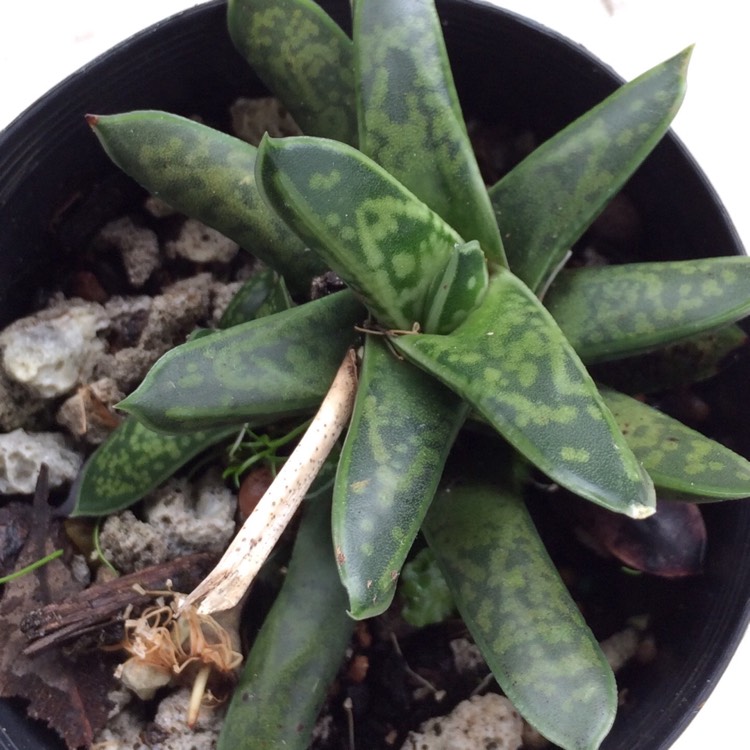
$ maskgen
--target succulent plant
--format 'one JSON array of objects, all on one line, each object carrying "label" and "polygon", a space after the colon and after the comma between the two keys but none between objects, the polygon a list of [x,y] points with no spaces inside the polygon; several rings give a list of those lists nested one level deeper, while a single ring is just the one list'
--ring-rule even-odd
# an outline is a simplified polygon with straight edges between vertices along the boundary
[{"label": "succulent plant", "polygon": [[[240,736],[305,748],[308,739],[295,728],[311,725],[355,620],[380,614],[391,604],[402,567],[421,529],[455,602],[501,687],[528,721],[553,742],[567,749],[597,748],[613,723],[617,699],[612,671],[550,560],[524,504],[524,488],[536,469],[561,488],[611,511],[642,520],[654,512],[657,494],[700,502],[750,496],[750,462],[659,411],[592,378],[586,366],[654,352],[680,341],[714,363],[724,351],[719,342],[742,338],[734,324],[750,312],[750,259],[735,257],[566,269],[571,248],[664,135],[683,97],[688,49],[624,86],[530,154],[496,184],[485,187],[467,134],[433,0],[356,0],[352,40],[311,0],[229,0],[228,22],[233,41],[267,86],[284,101],[306,136],[264,140],[257,148],[191,120],[153,110],[88,118],[111,159],[152,193],[233,238],[269,266],[242,290],[217,331],[195,338],[165,355],[121,406],[131,416],[88,461],[76,488],[76,515],[105,515],[131,504],[199,452],[236,434],[242,425],[299,424],[323,402],[346,351],[359,346],[359,373],[353,412],[340,453],[335,453],[330,535],[322,498],[309,502],[289,576],[248,659],[220,746],[239,747]],[[311,280],[331,268],[349,288],[308,302]],[[469,457],[445,467],[454,444],[465,437],[475,446]],[[304,592],[313,590],[315,607],[304,605]]]}]

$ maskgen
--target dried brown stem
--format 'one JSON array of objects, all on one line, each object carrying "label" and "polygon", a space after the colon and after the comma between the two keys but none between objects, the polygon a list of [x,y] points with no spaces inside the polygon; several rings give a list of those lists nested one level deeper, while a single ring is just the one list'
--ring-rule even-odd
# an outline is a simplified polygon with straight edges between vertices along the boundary
[{"label": "dried brown stem", "polygon": [[353,405],[357,381],[356,354],[349,349],[328,392],[312,422],[294,450],[215,568],[203,582],[189,594],[182,606],[195,605],[201,615],[232,609],[238,604],[294,514],[349,419]]},{"label": "dried brown stem", "polygon": [[201,553],[188,556],[139,571],[102,584],[97,584],[64,601],[54,603],[28,613],[21,622],[21,630],[32,643],[24,649],[24,654],[33,655],[53,646],[68,642],[86,633],[99,630],[121,619],[123,611],[129,606],[137,608],[152,604],[153,596],[148,593],[141,593],[133,587],[137,585],[147,592],[166,589],[168,580],[178,589],[187,590],[204,577],[215,560],[213,556]]}]

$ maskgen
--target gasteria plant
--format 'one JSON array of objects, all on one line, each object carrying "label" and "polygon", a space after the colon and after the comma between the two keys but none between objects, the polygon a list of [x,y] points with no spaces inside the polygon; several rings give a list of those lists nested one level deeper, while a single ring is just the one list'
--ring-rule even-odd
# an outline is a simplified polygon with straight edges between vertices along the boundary
[{"label": "gasteria plant", "polygon": [[[336,465],[332,499],[332,541],[322,500],[311,501],[282,593],[253,646],[220,745],[235,748],[250,740],[304,748],[309,740],[297,727],[311,725],[350,631],[349,620],[377,615],[390,605],[401,569],[420,529],[424,534],[462,616],[503,690],[533,726],[566,750],[597,748],[611,726],[617,706],[613,673],[550,561],[524,505],[523,490],[534,467],[559,486],[608,510],[642,520],[654,512],[658,492],[699,502],[750,496],[750,462],[648,405],[593,380],[585,366],[660,350],[677,341],[706,350],[706,342],[736,338],[735,322],[750,312],[750,259],[737,257],[564,269],[570,249],[663,136],[683,97],[689,49],[640,76],[539,147],[495,185],[485,187],[466,131],[433,0],[356,0],[351,40],[312,0],[229,0],[228,23],[235,45],[296,118],[306,136],[263,140],[258,148],[184,118],[153,111],[87,118],[109,155],[124,171],[175,208],[218,228],[269,266],[243,289],[222,320],[222,330],[195,338],[165,355],[121,406],[130,416],[88,462],[76,486],[76,515],[105,515],[131,504],[207,446],[229,439],[243,423],[258,427],[308,414],[332,398],[329,388],[348,350],[361,346],[354,409]],[[248,584],[245,564],[230,553],[217,574],[187,598],[204,613],[234,606]],[[482,446],[470,462],[443,475],[448,456],[463,428],[479,422]],[[336,271],[349,289],[306,302],[311,280],[328,269]],[[276,540],[254,514],[238,538],[268,549]],[[321,410],[303,439],[316,452],[316,428],[329,417]],[[278,516],[286,498],[275,495],[270,516]],[[336,434],[329,424],[322,438],[333,444]],[[333,422],[347,417],[346,397]]]}]

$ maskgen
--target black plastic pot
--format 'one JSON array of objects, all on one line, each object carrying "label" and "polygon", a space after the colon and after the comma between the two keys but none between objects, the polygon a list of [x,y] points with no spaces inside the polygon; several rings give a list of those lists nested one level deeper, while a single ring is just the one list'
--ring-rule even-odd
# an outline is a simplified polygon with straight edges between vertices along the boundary
[{"label": "black plastic pot", "polygon": [[[0,326],[32,308],[38,288],[52,286],[60,274],[56,269],[73,251],[55,230],[61,212],[87,193],[93,185],[117,173],[82,119],[85,112],[110,113],[140,108],[156,108],[187,115],[198,113],[212,124],[223,125],[230,102],[239,95],[261,94],[263,89],[233,48],[225,31],[224,2],[209,2],[156,25],[111,50],[49,92],[0,134]],[[710,547],[704,576],[675,586],[675,596],[666,598],[664,611],[654,613],[660,656],[644,680],[630,688],[630,702],[603,745],[603,750],[656,750],[668,748],[693,717],[731,658],[750,616],[750,503],[732,502],[706,508]],[[438,2],[459,91],[466,113],[489,123],[504,122],[546,137],[610,93],[620,81],[611,71],[578,46],[532,23],[497,8],[468,0],[444,0]],[[706,179],[678,141],[671,135],[659,146],[626,188],[646,224],[639,255],[643,259],[738,254],[743,251],[729,220]],[[21,716],[18,707],[0,701],[0,748],[51,748],[59,746]],[[734,427],[734,448],[750,455],[750,436],[737,399],[717,397],[715,406]],[[350,0],[321,0],[321,4],[346,28]],[[722,381],[729,386],[748,383],[750,363],[738,363]]]}]

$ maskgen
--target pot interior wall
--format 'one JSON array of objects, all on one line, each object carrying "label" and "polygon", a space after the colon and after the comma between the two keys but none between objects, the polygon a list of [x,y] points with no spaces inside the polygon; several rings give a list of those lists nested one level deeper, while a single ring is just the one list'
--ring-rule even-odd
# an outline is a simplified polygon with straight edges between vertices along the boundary
[{"label": "pot interior wall", "polygon": [[[129,40],[62,83],[0,134],[0,326],[34,306],[36,288],[50,286],[60,275],[54,268],[76,250],[54,233],[61,212],[82,199],[93,182],[120,179],[82,119],[85,112],[106,113],[153,107],[187,115],[198,113],[211,124],[226,126],[228,105],[239,95],[258,95],[264,90],[232,47],[225,32],[224,3],[212,2],[188,11]],[[745,531],[750,525],[750,505],[729,503],[706,509],[710,544],[706,574],[700,579],[675,585],[673,600],[656,624],[662,654],[650,681],[635,688],[629,711],[620,716],[603,750],[656,750],[668,747],[696,711],[730,657],[747,621],[747,593],[750,588],[750,546]],[[464,0],[444,0],[438,3],[461,97],[466,113],[488,123],[503,123],[547,137],[612,91],[619,81],[609,70],[570,42],[497,8]],[[735,254],[742,251],[736,235],[709,185],[676,139],[668,137],[626,188],[642,215],[645,229],[639,255],[645,259]],[[346,28],[349,0],[322,0],[321,4]],[[731,377],[737,383],[748,381],[748,362],[736,366]],[[737,404],[732,404],[734,420],[741,431],[748,420],[737,417]],[[45,746],[39,739],[28,747]]]}]

